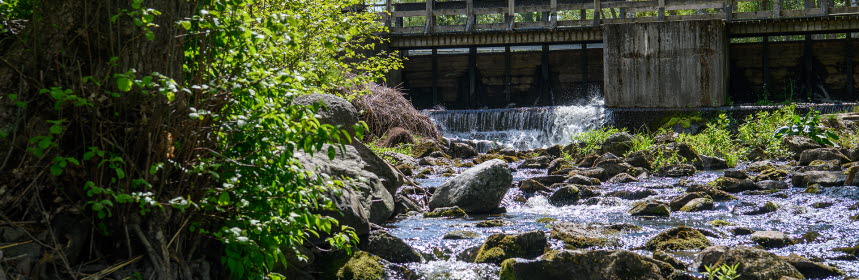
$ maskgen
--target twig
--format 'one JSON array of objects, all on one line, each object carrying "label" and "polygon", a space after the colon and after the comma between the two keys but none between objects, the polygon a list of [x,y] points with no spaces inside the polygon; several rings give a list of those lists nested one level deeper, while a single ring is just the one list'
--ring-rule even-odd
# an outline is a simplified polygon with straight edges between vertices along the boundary
[{"label": "twig", "polygon": [[33,242],[32,240],[29,240],[21,242],[0,246],[0,250],[1,250],[17,246],[31,243]]},{"label": "twig", "polygon": [[115,272],[124,267],[134,263],[142,259],[142,254],[129,260],[107,268],[96,273],[88,276],[81,280],[99,279],[105,276]]}]

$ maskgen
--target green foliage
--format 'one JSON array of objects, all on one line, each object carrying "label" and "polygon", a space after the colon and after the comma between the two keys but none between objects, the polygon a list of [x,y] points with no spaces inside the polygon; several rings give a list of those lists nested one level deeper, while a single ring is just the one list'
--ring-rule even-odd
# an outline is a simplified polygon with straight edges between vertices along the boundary
[{"label": "green foliage", "polygon": [[645,133],[636,133],[633,137],[632,146],[625,156],[638,151],[644,151],[651,150],[654,146],[654,141],[653,137],[649,134]]},{"label": "green foliage", "polygon": [[381,146],[378,142],[372,142],[367,144],[368,149],[369,148],[376,154],[383,158],[385,161],[394,165],[400,164],[401,163],[397,160],[383,153],[389,152],[393,152],[402,154],[407,155],[412,155],[414,144],[399,144],[394,147],[389,147],[391,148]]},{"label": "green foliage", "polygon": [[625,131],[624,129],[620,129],[608,127],[602,127],[600,128],[576,134],[572,138],[573,142],[579,143],[580,146],[579,153],[583,155],[589,155],[598,152],[601,147],[602,143],[609,137],[614,134]]},{"label": "green foliage", "polygon": [[812,111],[802,117],[796,115],[791,119],[791,123],[788,125],[780,127],[775,133],[774,137],[779,138],[788,135],[802,135],[810,138],[819,144],[833,146],[837,146],[836,141],[840,140],[836,134],[828,130],[820,124],[820,116],[818,111]]},{"label": "green foliage", "polygon": [[677,141],[683,143],[687,143],[700,154],[710,156],[724,158],[729,166],[735,166],[745,153],[745,148],[733,141],[731,132],[729,128],[730,122],[726,114],[720,114],[718,118],[708,124],[708,127],[698,134],[693,135],[687,134],[680,134]]},{"label": "green foliage", "polygon": [[740,142],[751,148],[759,148],[764,150],[768,155],[776,157],[784,157],[789,155],[789,151],[781,144],[780,138],[776,137],[773,133],[796,116],[795,111],[796,105],[789,105],[772,112],[763,111],[746,117],[743,124],[739,125],[737,129],[737,137]]},{"label": "green foliage", "polygon": [[704,274],[708,280],[732,280],[737,279],[741,276],[737,272],[737,270],[739,263],[732,265],[723,264],[717,267],[705,266],[706,271]]}]

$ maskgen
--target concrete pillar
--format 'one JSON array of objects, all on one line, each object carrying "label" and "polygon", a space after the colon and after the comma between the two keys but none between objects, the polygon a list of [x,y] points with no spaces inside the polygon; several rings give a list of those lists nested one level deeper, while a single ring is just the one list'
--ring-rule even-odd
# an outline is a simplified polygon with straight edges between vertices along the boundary
[{"label": "concrete pillar", "polygon": [[720,20],[682,21],[627,24],[609,24],[604,26],[604,68],[605,102],[608,107],[667,107],[671,108],[692,107],[711,107],[725,105],[728,85],[728,41],[724,22]]}]

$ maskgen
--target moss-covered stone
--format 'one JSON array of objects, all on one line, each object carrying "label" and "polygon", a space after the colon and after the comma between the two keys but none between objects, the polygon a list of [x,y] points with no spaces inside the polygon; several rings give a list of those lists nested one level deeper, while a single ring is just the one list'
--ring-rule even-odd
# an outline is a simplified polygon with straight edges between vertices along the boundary
[{"label": "moss-covered stone", "polygon": [[789,172],[781,169],[771,168],[767,169],[759,174],[759,175],[754,177],[755,182],[756,181],[773,180],[782,180],[786,178],[788,176]]},{"label": "moss-covered stone", "polygon": [[641,201],[634,203],[632,208],[627,212],[634,216],[663,216],[665,217],[670,216],[670,210],[668,205],[662,203],[650,202],[644,202]]},{"label": "moss-covered stone", "polygon": [[430,218],[453,217],[464,217],[467,215],[465,211],[458,207],[454,206],[455,207],[448,207],[438,208],[430,212],[424,213],[424,218]]},{"label": "moss-covered stone", "polygon": [[645,249],[652,250],[671,251],[684,250],[703,249],[713,244],[701,233],[701,232],[695,229],[684,226],[681,226],[661,232],[646,242]]},{"label": "moss-covered stone", "polygon": [[383,279],[385,275],[383,266],[381,263],[381,258],[375,256],[363,251],[357,251],[337,272],[336,276],[338,280],[378,280]]},{"label": "moss-covered stone", "polygon": [[857,246],[849,247],[841,247],[832,249],[832,251],[836,251],[845,253],[853,255],[859,257],[859,245],[855,245]]},{"label": "moss-covered stone", "polygon": [[821,193],[821,186],[816,184],[808,187],[803,191],[804,193],[817,194]]},{"label": "moss-covered stone", "polygon": [[502,220],[498,219],[493,219],[495,220],[489,220],[478,222],[476,225],[476,227],[498,227],[506,225],[504,224],[506,223]]},{"label": "moss-covered stone", "polygon": [[719,227],[724,226],[731,226],[735,224],[722,220],[714,220],[708,223],[708,224]]},{"label": "moss-covered stone", "polygon": [[441,146],[438,142],[427,139],[423,139],[425,140],[419,142],[415,144],[412,150],[414,157],[419,158],[428,156],[434,152],[442,152]]},{"label": "moss-covered stone", "polygon": [[557,220],[557,219],[549,217],[543,217],[536,219],[537,224],[538,223],[543,223],[547,224],[556,222]]},{"label": "moss-covered stone", "polygon": [[533,258],[543,254],[547,245],[547,241],[543,232],[537,231],[534,231],[516,235],[494,234],[490,236],[480,248],[475,259],[475,263],[492,263],[499,264],[503,261],[510,258]]}]

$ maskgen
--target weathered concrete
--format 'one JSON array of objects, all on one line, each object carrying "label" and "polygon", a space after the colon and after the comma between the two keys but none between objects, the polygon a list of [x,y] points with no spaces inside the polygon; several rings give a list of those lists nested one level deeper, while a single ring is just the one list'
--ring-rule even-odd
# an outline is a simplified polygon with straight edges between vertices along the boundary
[{"label": "weathered concrete", "polygon": [[604,64],[605,102],[607,107],[709,107],[725,105],[727,89],[727,61],[728,43],[724,23],[719,20],[704,21],[661,22],[638,24],[626,24],[604,25]]}]

